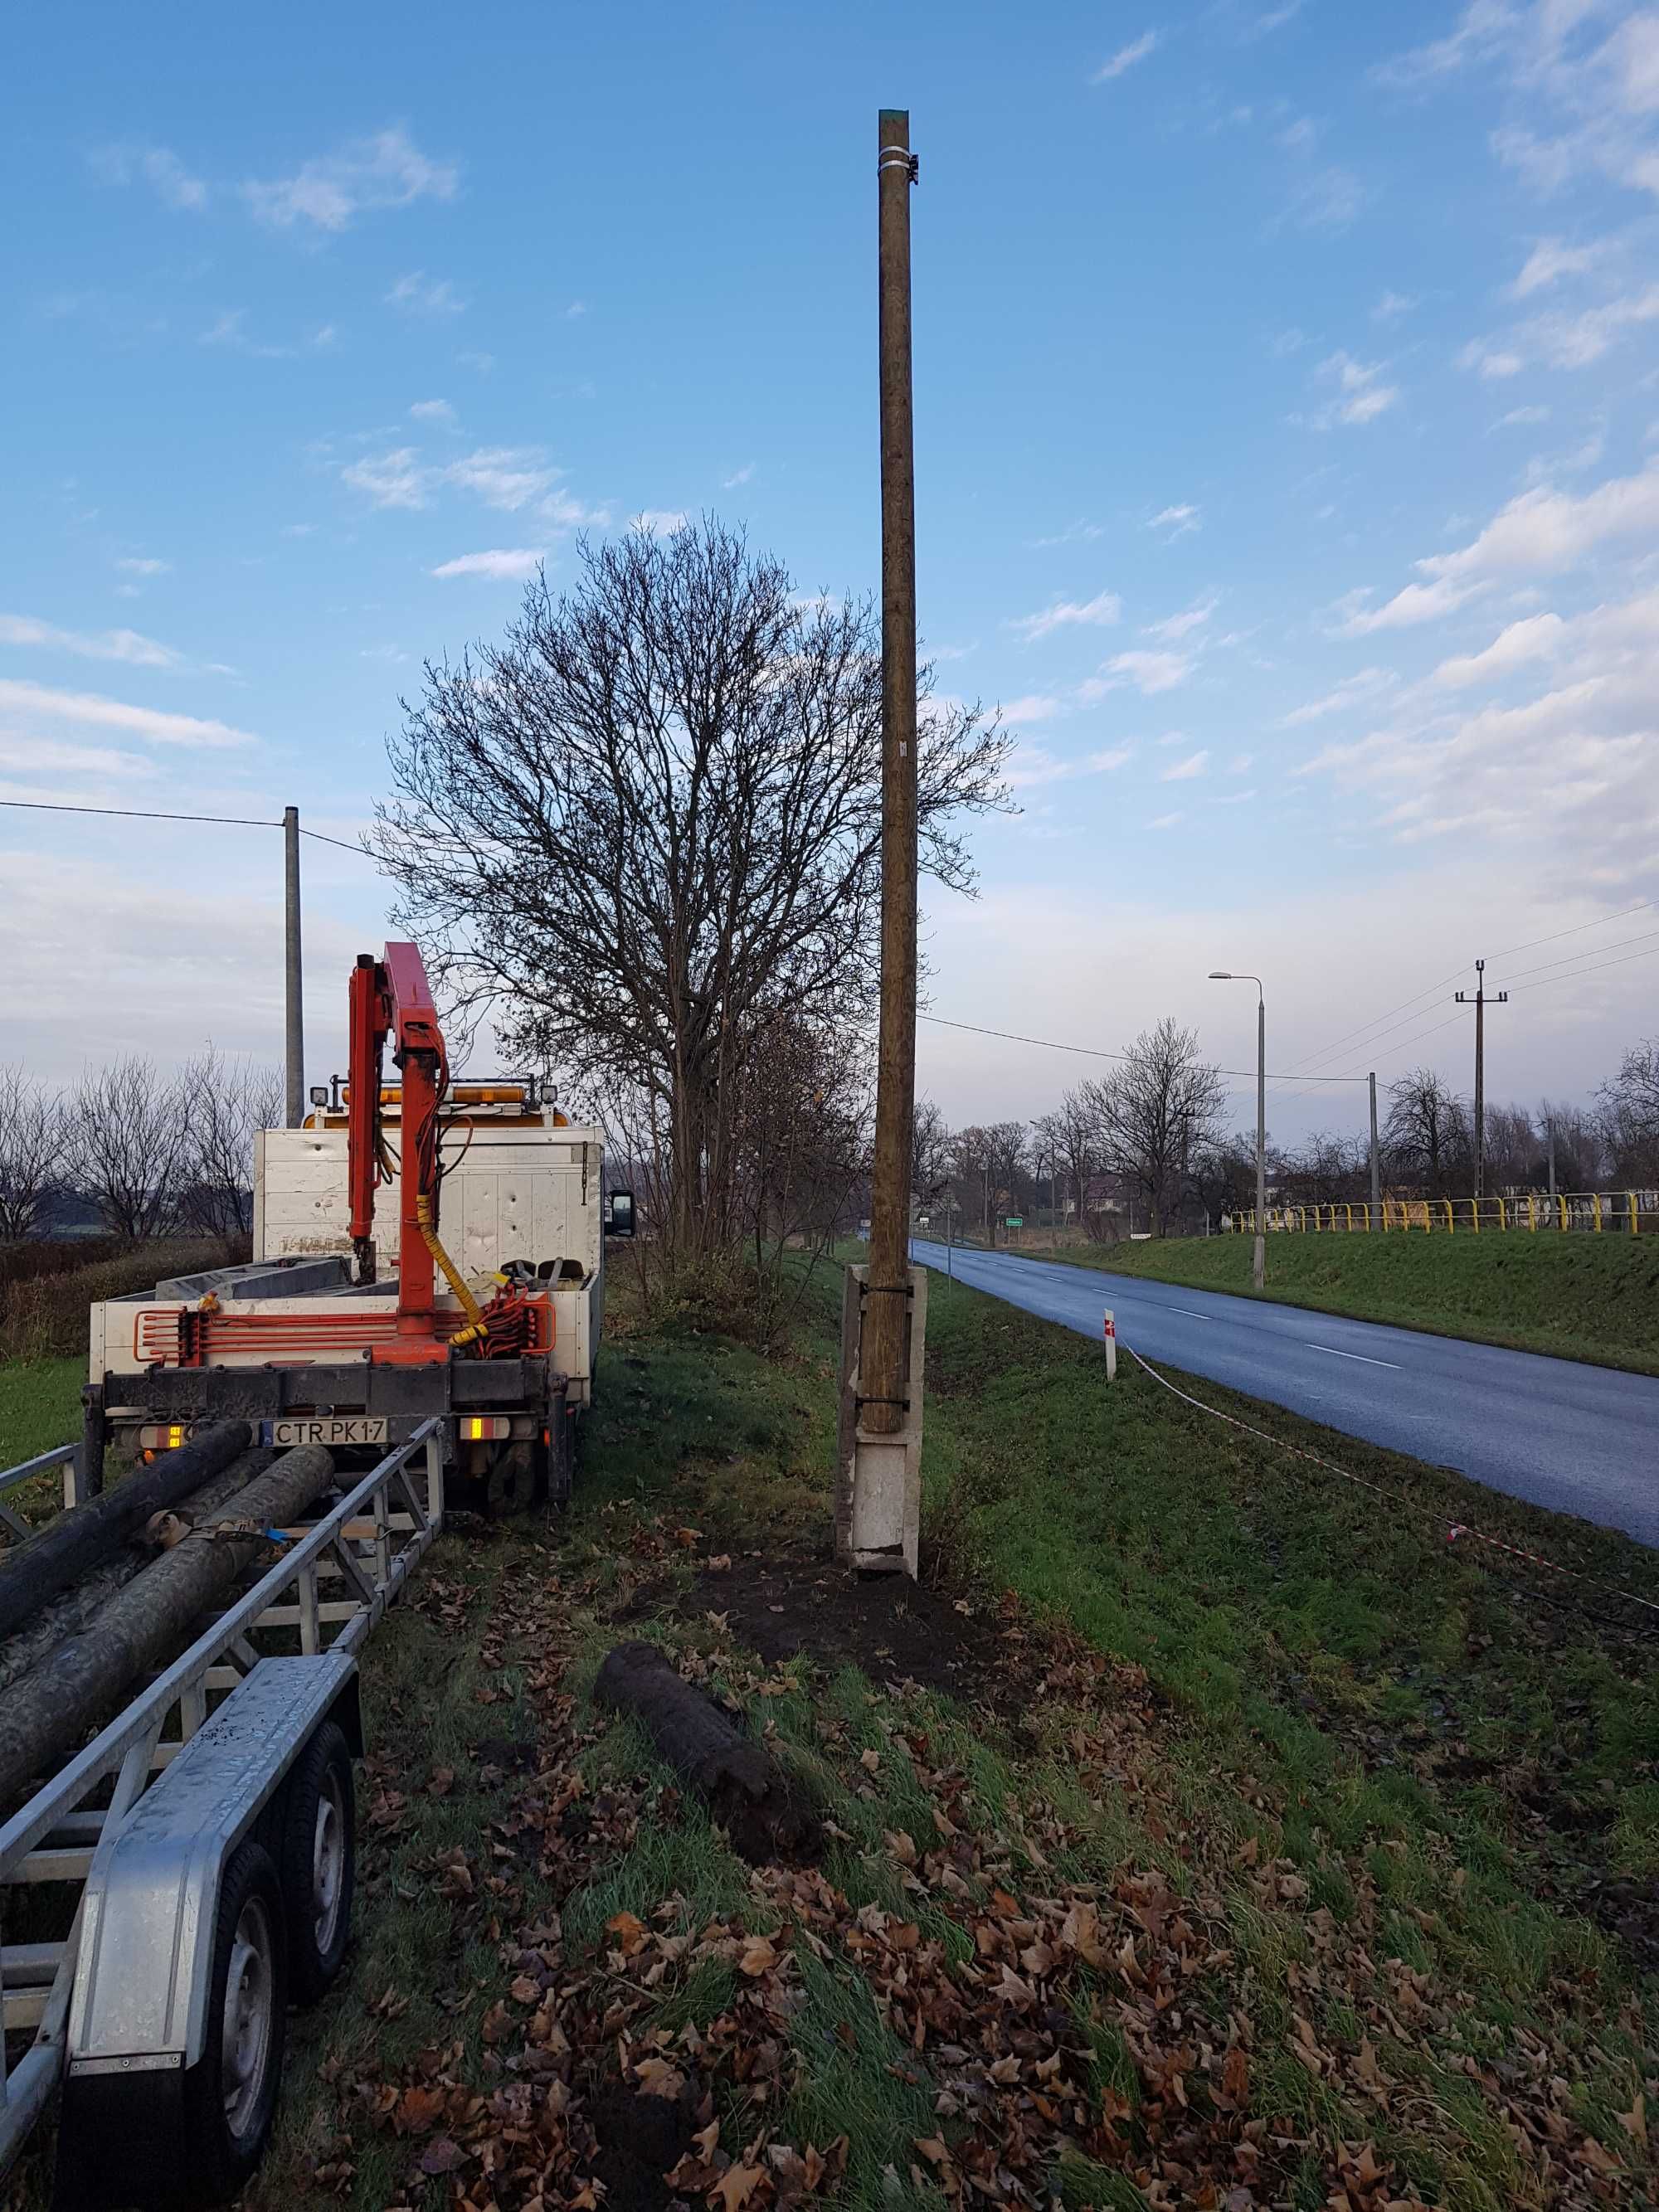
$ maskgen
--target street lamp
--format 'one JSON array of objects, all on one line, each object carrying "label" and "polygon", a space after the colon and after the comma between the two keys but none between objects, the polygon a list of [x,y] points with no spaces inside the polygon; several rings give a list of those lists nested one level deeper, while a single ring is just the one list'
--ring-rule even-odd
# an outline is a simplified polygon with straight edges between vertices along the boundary
[{"label": "street lamp", "polygon": [[1261,979],[1255,975],[1224,971],[1210,971],[1209,980],[1255,981],[1258,990],[1258,1096],[1256,1160],[1256,1202],[1253,1262],[1253,1285],[1259,1293],[1265,1285],[1265,1231],[1266,1212],[1265,1152],[1265,999]]}]

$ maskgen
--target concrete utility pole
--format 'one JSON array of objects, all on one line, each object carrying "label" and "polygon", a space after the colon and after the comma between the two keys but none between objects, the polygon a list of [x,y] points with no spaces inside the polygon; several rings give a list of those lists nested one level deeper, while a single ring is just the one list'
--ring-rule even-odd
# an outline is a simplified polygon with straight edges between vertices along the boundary
[{"label": "concrete utility pole", "polygon": [[880,1016],[867,1311],[861,1361],[867,1426],[877,1432],[894,1433],[902,1426],[908,1272],[908,1234],[916,1012],[917,922],[916,625],[908,193],[918,166],[908,150],[908,112],[883,110],[878,119],[879,373],[882,526],[882,661],[883,785]]},{"label": "concrete utility pole", "polygon": [[917,175],[905,110],[879,112],[878,161],[882,539],[882,924],[878,1089],[868,1266],[845,1271],[836,1551],[860,1571],[917,1572],[927,1271],[910,1267],[908,1229],[914,1116],[917,950],[917,803],[914,458],[911,378],[909,190]]},{"label": "concrete utility pole", "polygon": [[296,806],[288,805],[283,815],[285,876],[285,1123],[290,1128],[301,1127],[305,1111],[299,814]]},{"label": "concrete utility pole", "polygon": [[1265,1177],[1265,1085],[1266,1082],[1265,1016],[1265,994],[1260,977],[1235,971],[1210,971],[1209,979],[1255,981],[1258,990],[1258,1061],[1256,1159],[1256,1205],[1252,1274],[1253,1286],[1259,1293],[1265,1286],[1266,1183]]},{"label": "concrete utility pole", "polygon": [[1380,1153],[1379,1150],[1376,1079],[1375,1072],[1369,1073],[1370,1128],[1370,1228],[1374,1232],[1379,1231],[1381,1225]]},{"label": "concrete utility pole", "polygon": [[1474,1004],[1475,1010],[1474,1088],[1474,1194],[1477,1201],[1484,1196],[1484,1012],[1486,1005],[1507,1003],[1507,991],[1489,996],[1484,993],[1484,959],[1476,959],[1477,988],[1472,999],[1462,990],[1455,994],[1455,1004]]}]

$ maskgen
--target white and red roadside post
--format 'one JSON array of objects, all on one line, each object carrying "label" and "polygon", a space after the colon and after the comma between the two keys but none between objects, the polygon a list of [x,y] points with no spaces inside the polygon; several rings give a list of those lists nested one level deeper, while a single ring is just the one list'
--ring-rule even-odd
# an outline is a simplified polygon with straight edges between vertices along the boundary
[{"label": "white and red roadside post", "polygon": [[1110,1309],[1106,1309],[1103,1316],[1103,1338],[1106,1357],[1108,1382],[1115,1382],[1117,1364],[1117,1343],[1114,1315]]}]

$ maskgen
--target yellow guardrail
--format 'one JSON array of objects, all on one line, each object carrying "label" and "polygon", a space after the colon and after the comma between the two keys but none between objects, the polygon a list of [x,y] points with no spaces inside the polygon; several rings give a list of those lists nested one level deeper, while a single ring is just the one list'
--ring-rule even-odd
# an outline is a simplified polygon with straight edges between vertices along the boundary
[{"label": "yellow guardrail", "polygon": [[[1481,1197],[1411,1198],[1389,1195],[1374,1206],[1365,1200],[1267,1207],[1266,1223],[1267,1232],[1354,1234],[1523,1232],[1651,1234],[1659,1230],[1659,1190],[1503,1194]],[[1256,1224],[1254,1208],[1223,1216],[1224,1231],[1255,1235]]]}]

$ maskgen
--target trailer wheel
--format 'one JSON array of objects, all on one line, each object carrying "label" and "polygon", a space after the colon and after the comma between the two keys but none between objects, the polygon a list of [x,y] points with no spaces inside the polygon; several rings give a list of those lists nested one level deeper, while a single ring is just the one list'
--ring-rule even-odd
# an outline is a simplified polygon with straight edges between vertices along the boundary
[{"label": "trailer wheel", "polygon": [[345,1735],[337,1723],[326,1719],[317,1728],[297,1759],[288,1784],[280,1851],[280,1868],[288,1934],[289,1986],[292,2002],[301,2006],[314,2003],[327,1991],[339,1972],[348,1945],[355,1889],[355,1796],[350,1753]]},{"label": "trailer wheel", "polygon": [[263,1845],[250,1840],[239,1848],[226,1869],[218,1899],[204,2056],[184,2076],[181,2162],[186,2203],[203,2207],[223,2203],[246,2185],[263,2154],[275,2115],[283,2058],[288,1978],[283,1895],[276,1867]]}]

